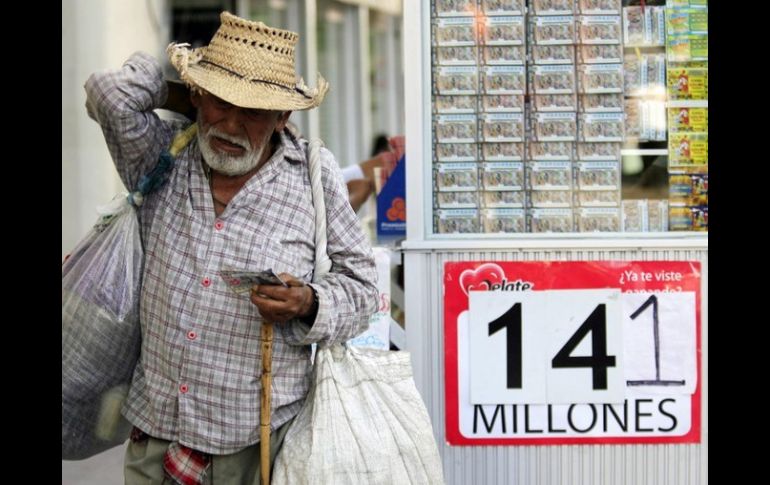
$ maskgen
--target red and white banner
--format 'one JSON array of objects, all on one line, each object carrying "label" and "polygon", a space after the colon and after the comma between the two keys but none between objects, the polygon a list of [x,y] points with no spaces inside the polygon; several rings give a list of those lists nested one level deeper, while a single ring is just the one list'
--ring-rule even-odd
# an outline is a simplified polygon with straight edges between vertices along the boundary
[{"label": "red and white banner", "polygon": [[701,280],[699,262],[665,261],[646,262],[596,261],[592,262],[456,262],[444,264],[444,286],[446,433],[449,445],[480,445],[666,443],[700,443],[700,395],[701,389],[700,334]]}]

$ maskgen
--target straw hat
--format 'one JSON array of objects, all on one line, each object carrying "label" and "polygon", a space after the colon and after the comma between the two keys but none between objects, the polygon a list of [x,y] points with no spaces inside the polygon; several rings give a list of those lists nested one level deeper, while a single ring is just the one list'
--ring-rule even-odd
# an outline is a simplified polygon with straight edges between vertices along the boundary
[{"label": "straw hat", "polygon": [[167,50],[171,64],[177,69],[182,80],[193,89],[206,91],[238,107],[285,111],[290,110],[306,110],[319,106],[329,88],[328,82],[319,75],[317,88],[309,89],[296,73],[294,56],[299,34],[270,27],[261,22],[249,21],[223,11],[220,16],[221,24],[208,46],[193,49],[187,44],[170,43]]}]

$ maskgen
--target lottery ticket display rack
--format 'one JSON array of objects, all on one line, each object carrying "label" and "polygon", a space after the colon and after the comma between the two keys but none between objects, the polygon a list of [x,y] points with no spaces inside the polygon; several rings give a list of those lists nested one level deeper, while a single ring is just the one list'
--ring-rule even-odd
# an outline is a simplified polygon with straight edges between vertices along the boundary
[{"label": "lottery ticket display rack", "polygon": [[[666,135],[652,134],[666,148],[628,148],[628,98],[624,81],[616,93],[629,50],[640,59],[653,49],[618,47],[609,38],[624,35],[624,1],[615,12],[586,10],[614,2],[571,1],[572,19],[546,10],[563,2],[522,2],[526,8],[516,11],[519,2],[471,1],[404,2],[405,83],[406,89],[407,183],[407,238],[402,244],[405,274],[406,348],[412,352],[416,382],[431,416],[448,483],[707,483],[708,429],[708,243],[707,218],[697,227],[691,223],[706,203],[691,187],[685,196],[689,227],[650,231],[650,225],[673,221],[667,203],[681,201],[673,191],[661,197],[654,220],[633,221],[634,209],[624,210],[621,155],[669,155],[692,181],[707,173],[707,123],[689,138],[700,142],[697,161],[671,144],[671,134],[688,130],[669,108],[706,108],[708,101],[665,100]],[[694,53],[702,37],[689,31],[665,42],[686,45]],[[708,68],[699,64],[666,64],[681,67],[693,80]],[[560,51],[574,57],[570,64],[537,64],[532,60],[558,58]],[[705,6],[692,1],[684,17],[692,24]],[[470,5],[473,14],[437,16],[437,7],[461,11]],[[551,42],[563,29],[571,32],[572,45]],[[609,63],[584,62],[606,54]],[[558,151],[568,146],[566,160]]]}]

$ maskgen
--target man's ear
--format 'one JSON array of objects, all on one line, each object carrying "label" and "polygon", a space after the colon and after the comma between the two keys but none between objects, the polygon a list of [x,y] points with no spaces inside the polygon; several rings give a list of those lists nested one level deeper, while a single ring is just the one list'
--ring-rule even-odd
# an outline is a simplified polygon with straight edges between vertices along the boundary
[{"label": "man's ear", "polygon": [[190,98],[191,104],[197,109],[201,108],[200,107],[201,101],[201,94],[196,90],[192,90],[191,88],[190,93]]},{"label": "man's ear", "polygon": [[278,133],[282,132],[285,127],[292,112],[293,111],[285,111],[280,114],[275,128],[275,132]]}]

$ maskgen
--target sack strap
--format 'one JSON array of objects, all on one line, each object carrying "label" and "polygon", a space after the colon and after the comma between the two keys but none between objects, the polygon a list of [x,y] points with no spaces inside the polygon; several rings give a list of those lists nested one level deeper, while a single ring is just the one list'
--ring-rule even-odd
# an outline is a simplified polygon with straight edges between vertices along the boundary
[{"label": "sack strap", "polygon": [[313,281],[317,282],[326,274],[330,271],[332,262],[327,253],[327,222],[324,192],[322,181],[322,165],[320,159],[320,149],[323,145],[322,141],[318,139],[312,139],[309,143],[308,149],[309,157],[309,169],[313,204],[315,209],[315,245],[316,249],[315,258],[315,267]]},{"label": "sack strap", "polygon": [[164,151],[160,154],[158,163],[150,172],[142,176],[138,184],[137,190],[128,195],[128,199],[129,203],[137,207],[141,206],[144,200],[144,197],[156,189],[161,185],[164,176],[173,166],[176,157],[181,151],[197,134],[197,123],[194,123],[186,129],[175,136],[168,151]]}]

